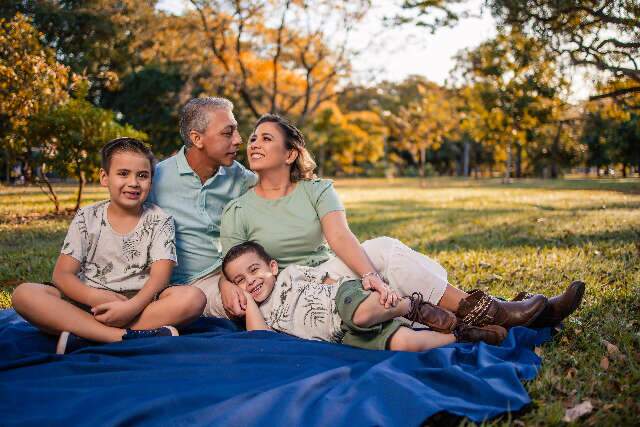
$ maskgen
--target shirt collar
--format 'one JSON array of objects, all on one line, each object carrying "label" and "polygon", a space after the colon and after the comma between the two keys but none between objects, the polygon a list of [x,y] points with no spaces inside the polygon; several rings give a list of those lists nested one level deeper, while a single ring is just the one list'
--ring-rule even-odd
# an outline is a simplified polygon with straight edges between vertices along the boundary
[{"label": "shirt collar", "polygon": [[[182,175],[187,174],[196,175],[195,173],[188,163],[185,152],[187,151],[184,145],[177,154],[177,166],[179,174]],[[216,174],[208,180],[208,181],[217,176],[223,176],[227,174],[226,168],[224,166],[220,166]]]},{"label": "shirt collar", "polygon": [[182,147],[177,154],[176,161],[179,174],[183,175],[186,174],[190,174],[195,175],[195,173],[189,165],[186,158],[185,151],[185,146]]}]

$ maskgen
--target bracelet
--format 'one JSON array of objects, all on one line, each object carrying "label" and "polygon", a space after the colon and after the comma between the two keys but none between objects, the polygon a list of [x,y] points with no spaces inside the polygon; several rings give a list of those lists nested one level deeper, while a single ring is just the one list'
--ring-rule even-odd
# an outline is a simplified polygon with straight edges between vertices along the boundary
[{"label": "bracelet", "polygon": [[378,272],[376,271],[371,271],[366,273],[361,276],[361,280],[363,280],[368,277],[371,276],[375,276],[382,280],[382,278]]}]

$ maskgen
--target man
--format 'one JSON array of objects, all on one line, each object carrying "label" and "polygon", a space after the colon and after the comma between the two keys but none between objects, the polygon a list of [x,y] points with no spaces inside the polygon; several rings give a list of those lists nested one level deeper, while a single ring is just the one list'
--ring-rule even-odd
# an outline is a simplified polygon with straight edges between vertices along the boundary
[{"label": "man", "polygon": [[173,216],[176,227],[176,244],[178,263],[171,276],[171,284],[188,284],[200,288],[208,298],[204,311],[205,316],[227,317],[223,308],[218,287],[220,276],[221,250],[219,229],[222,211],[227,202],[241,195],[257,182],[257,176],[235,161],[242,140],[238,132],[238,126],[233,114],[233,105],[228,99],[208,97],[191,99],[182,109],[179,122],[180,132],[184,145],[177,154],[159,163],[156,168],[150,201],[158,205],[167,213]]}]

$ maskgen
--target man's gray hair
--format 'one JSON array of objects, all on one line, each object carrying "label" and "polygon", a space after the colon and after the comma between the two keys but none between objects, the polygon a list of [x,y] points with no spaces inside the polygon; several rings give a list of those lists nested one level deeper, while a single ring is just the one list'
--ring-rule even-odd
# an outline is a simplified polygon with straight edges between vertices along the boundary
[{"label": "man's gray hair", "polygon": [[179,123],[180,134],[184,143],[187,148],[192,145],[189,134],[193,130],[201,133],[205,132],[209,124],[209,116],[207,113],[212,110],[223,109],[233,111],[233,103],[226,98],[212,97],[192,98],[182,109],[180,114]]}]

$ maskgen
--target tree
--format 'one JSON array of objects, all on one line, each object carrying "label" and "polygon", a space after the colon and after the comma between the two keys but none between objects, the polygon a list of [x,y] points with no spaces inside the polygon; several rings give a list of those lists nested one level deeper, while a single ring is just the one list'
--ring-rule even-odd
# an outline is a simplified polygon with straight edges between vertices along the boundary
[{"label": "tree", "polygon": [[18,156],[28,163],[31,151],[31,142],[23,136],[33,115],[43,112],[67,99],[66,90],[69,72],[66,67],[56,61],[54,52],[40,44],[41,35],[31,24],[30,19],[21,14],[17,14],[10,20],[0,19],[0,135],[4,148],[4,158],[7,170],[6,178],[9,179],[9,169],[12,162]]},{"label": "tree", "polygon": [[119,122],[128,124],[146,133],[153,145],[155,154],[164,156],[170,155],[181,146],[181,142],[178,127],[178,107],[181,103],[180,96],[184,83],[184,78],[181,73],[176,67],[148,65],[138,71],[125,75],[121,80],[116,91],[104,93],[103,105],[108,108],[120,113]]},{"label": "tree", "polygon": [[303,126],[326,102],[335,98],[337,84],[349,74],[350,35],[355,24],[361,20],[369,6],[369,0],[345,1],[317,0],[313,2],[264,0],[260,1],[222,0],[191,0],[200,21],[200,29],[208,42],[208,54],[216,63],[212,71],[219,85],[236,95],[255,118],[266,112],[279,113],[293,118],[299,126]]},{"label": "tree", "polygon": [[508,33],[500,33],[494,39],[484,42],[477,49],[465,51],[458,55],[458,66],[463,80],[469,84],[470,89],[466,91],[468,115],[466,129],[470,131],[474,139],[495,144],[498,149],[496,154],[506,162],[505,177],[508,182],[514,168],[516,177],[522,176],[522,165],[527,143],[535,137],[535,128],[554,121],[553,114],[562,110],[559,96],[567,89],[567,83],[558,70],[553,54],[539,42],[513,29]]},{"label": "tree", "polygon": [[[27,136],[29,140],[36,141],[43,146],[43,169],[52,171],[64,177],[73,175],[78,181],[78,191],[74,210],[79,209],[87,177],[96,177],[100,162],[100,148],[106,142],[117,137],[125,136],[147,140],[147,135],[129,126],[121,126],[115,120],[113,112],[96,107],[85,99],[88,92],[88,82],[81,79],[76,82],[74,97],[67,102],[53,109],[46,114],[40,114],[34,117],[29,127]],[[51,198],[58,211],[57,197],[51,185],[48,186]]]},{"label": "tree", "polygon": [[420,177],[424,179],[427,156],[427,150],[438,150],[447,139],[452,137],[459,124],[459,120],[455,97],[452,93],[432,83],[427,86],[419,86],[419,92],[423,97],[418,101],[413,102],[399,109],[396,120],[399,137],[399,144],[410,152],[419,165],[418,173]]},{"label": "tree", "polygon": [[18,12],[30,17],[34,26],[43,34],[42,41],[44,45],[55,51],[58,61],[68,66],[71,71],[87,77],[90,83],[89,97],[94,104],[99,105],[102,92],[114,88],[119,78],[135,69],[143,63],[139,55],[140,46],[136,44],[139,34],[152,28],[155,18],[155,0],[37,0],[5,2],[0,6],[0,17],[10,18]]},{"label": "tree", "polygon": [[[625,97],[629,94],[640,92],[640,71],[638,57],[640,46],[640,8],[636,2],[631,0],[484,0],[486,4],[497,19],[500,27],[508,27],[516,29],[546,45],[555,52],[569,58],[573,64],[580,66],[591,66],[608,73],[614,81],[627,80],[634,83],[624,87],[594,95],[591,99],[598,99],[608,97]],[[434,31],[439,27],[454,25],[461,17],[468,16],[469,11],[454,5],[467,3],[463,0],[405,0],[402,7],[408,12],[396,19],[396,23],[410,22],[425,26]]]},{"label": "tree", "polygon": [[363,172],[363,165],[374,163],[383,156],[384,150],[385,129],[376,113],[369,111],[342,113],[336,105],[327,103],[324,107],[305,128],[305,133],[311,150],[316,154],[319,167],[318,174],[323,175],[326,171],[350,174]]},{"label": "tree", "polygon": [[574,64],[582,66],[592,66],[600,70],[610,73],[615,80],[630,79],[635,83],[625,88],[602,93],[591,98],[617,97],[640,92],[640,70],[638,62],[638,54],[640,47],[640,8],[636,2],[627,0],[491,0],[492,13],[505,25],[513,25],[523,28],[525,32],[543,41],[557,53],[567,55]]}]

